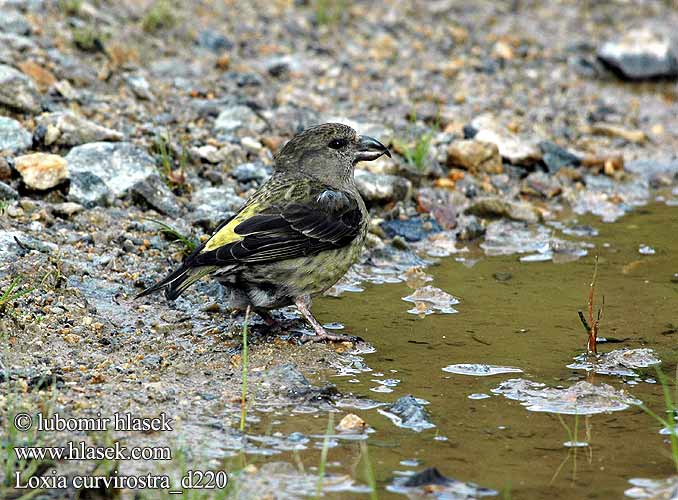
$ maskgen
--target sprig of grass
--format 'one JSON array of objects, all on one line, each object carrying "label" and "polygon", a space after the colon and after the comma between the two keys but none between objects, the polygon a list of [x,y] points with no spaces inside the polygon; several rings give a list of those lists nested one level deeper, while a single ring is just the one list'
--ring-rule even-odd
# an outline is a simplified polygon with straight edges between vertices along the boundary
[{"label": "sprig of grass", "polygon": [[367,442],[361,439],[360,444],[360,449],[361,455],[363,459],[364,468],[364,472],[368,485],[370,488],[370,500],[378,500],[377,488],[376,479],[371,461],[369,457],[369,452]]},{"label": "sprig of grass", "polygon": [[329,447],[329,440],[334,428],[334,414],[330,411],[328,414],[328,421],[322,447],[319,467],[318,468],[318,479],[316,485],[315,499],[319,498],[322,494],[326,466]]},{"label": "sprig of grass", "polygon": [[249,362],[248,357],[248,326],[251,309],[249,305],[246,310],[245,318],[243,328],[243,342],[241,358],[242,370],[242,380],[241,403],[240,432],[243,433],[245,429],[247,413],[247,386],[248,366]]},{"label": "sprig of grass", "polygon": [[336,25],[344,16],[344,14],[347,10],[349,4],[348,0],[315,0],[313,3],[316,22],[320,25]]},{"label": "sprig of grass", "polygon": [[12,281],[9,286],[0,296],[0,311],[4,309],[7,305],[9,303],[17,299],[30,293],[35,290],[35,287],[31,287],[24,290],[19,290],[20,287],[24,280],[23,275],[17,275]]},{"label": "sprig of grass", "polygon": [[168,29],[173,27],[176,25],[177,19],[172,5],[169,0],[156,0],[148,10],[142,20],[142,28],[145,32],[150,33],[156,32],[162,29]]},{"label": "sprig of grass", "polygon": [[195,251],[199,244],[197,240],[192,239],[182,234],[175,228],[159,220],[148,218],[143,218],[143,219],[158,225],[161,232],[172,237],[174,241],[180,242],[183,246],[183,252],[185,255],[189,255]]},{"label": "sprig of grass", "polygon": [[411,147],[404,143],[400,143],[400,147],[403,151],[407,162],[418,170],[423,171],[426,165],[426,160],[428,159],[433,135],[430,133],[425,133],[418,137],[413,147]]},{"label": "sprig of grass", "polygon": [[598,257],[596,254],[594,261],[594,267],[593,276],[589,288],[589,293],[587,302],[588,322],[584,316],[584,314],[580,309],[578,312],[579,317],[587,333],[587,350],[589,354],[597,354],[597,341],[600,323],[602,319],[605,305],[604,294],[602,298],[602,306],[598,309],[596,319],[594,319],[593,311],[594,307],[594,297],[597,277],[598,263]]},{"label": "sprig of grass", "polygon": [[188,161],[188,151],[184,144],[180,153],[177,158],[171,147],[172,140],[170,131],[168,128],[164,134],[157,134],[152,145],[152,149],[155,153],[158,161],[160,171],[169,188],[179,187],[186,184],[186,178],[185,174]]},{"label": "sprig of grass", "polygon": [[[665,410],[667,417],[665,418],[659,415],[642,403],[638,405],[643,411],[655,419],[661,425],[665,427],[669,430],[669,437],[671,445],[671,456],[677,473],[678,470],[678,393],[675,398],[671,394],[668,379],[664,373],[657,367],[655,367],[657,378],[662,388],[664,398]],[[676,391],[678,392],[678,366],[676,369]]]}]

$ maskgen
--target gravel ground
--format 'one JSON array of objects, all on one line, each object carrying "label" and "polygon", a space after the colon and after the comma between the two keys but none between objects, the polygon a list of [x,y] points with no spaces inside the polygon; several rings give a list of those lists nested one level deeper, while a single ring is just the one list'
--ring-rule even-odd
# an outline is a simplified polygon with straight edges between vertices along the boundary
[{"label": "gravel ground", "polygon": [[[124,411],[151,416],[167,411],[189,428],[205,416],[227,422],[236,419],[240,390],[241,317],[231,320],[215,284],[203,283],[172,305],[159,298],[131,301],[135,294],[180,261],[189,243],[210,231],[270,175],[273,154],[296,132],[315,123],[340,120],[391,145],[395,157],[361,165],[356,178],[374,216],[365,263],[374,255],[408,254],[404,267],[417,263],[414,251],[441,235],[449,242],[482,239],[491,219],[510,220],[527,226],[557,220],[561,211],[592,212],[610,221],[664,189],[669,203],[677,202],[678,92],[674,76],[630,83],[596,57],[597,48],[639,26],[661,37],[678,24],[678,11],[668,2],[461,2],[441,0],[430,2],[263,2],[77,1],[10,0],[0,4],[0,201],[0,328],[5,341],[2,383],[11,387],[0,406],[33,407],[55,388],[54,408],[71,416]],[[287,334],[272,336],[254,319],[250,365],[254,377],[279,388],[253,394],[253,403],[326,404],[335,397],[323,382],[328,369],[345,361],[350,346],[297,345],[292,335],[305,327],[287,311]],[[153,220],[167,223],[191,241],[177,241]]]}]

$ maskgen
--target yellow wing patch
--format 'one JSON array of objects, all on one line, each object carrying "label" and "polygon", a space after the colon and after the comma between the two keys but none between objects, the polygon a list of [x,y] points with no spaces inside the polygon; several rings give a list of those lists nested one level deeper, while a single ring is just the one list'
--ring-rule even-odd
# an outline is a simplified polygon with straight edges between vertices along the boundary
[{"label": "yellow wing patch", "polygon": [[248,206],[247,206],[230,221],[227,225],[222,228],[208,240],[202,252],[211,251],[228,244],[242,240],[242,236],[234,232],[235,228],[242,222],[258,212],[259,204],[254,203]]}]

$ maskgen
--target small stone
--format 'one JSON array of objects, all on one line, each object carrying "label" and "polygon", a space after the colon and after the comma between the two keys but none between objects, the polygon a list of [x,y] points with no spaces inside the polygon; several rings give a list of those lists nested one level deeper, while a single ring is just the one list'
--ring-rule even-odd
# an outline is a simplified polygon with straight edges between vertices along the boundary
[{"label": "small stone", "polygon": [[616,125],[603,123],[599,123],[592,126],[592,133],[604,135],[611,137],[619,137],[629,142],[636,143],[642,143],[646,141],[647,137],[643,131],[634,129],[629,129]]},{"label": "small stone", "polygon": [[202,30],[197,37],[197,44],[201,47],[208,49],[216,53],[219,53],[225,50],[231,50],[233,47],[233,43],[220,33],[210,30]]},{"label": "small stone", "polygon": [[31,32],[31,26],[27,18],[19,12],[15,10],[3,10],[0,13],[0,32],[13,33],[17,35],[29,35]]},{"label": "small stone", "polygon": [[33,80],[42,91],[46,90],[53,85],[57,81],[55,76],[50,71],[31,59],[30,59],[18,64],[19,69]]},{"label": "small stone", "polygon": [[379,225],[390,239],[399,236],[410,242],[420,241],[430,235],[442,231],[442,229],[435,220],[425,221],[418,217],[407,220],[401,220],[397,219],[383,222]]},{"label": "small stone", "polygon": [[540,218],[540,214],[538,210],[528,202],[516,202],[510,201],[497,197],[489,197],[485,198],[475,199],[471,206],[467,209],[467,213],[487,218],[500,217],[505,217],[512,220],[534,223],[539,222]]},{"label": "small stone", "polygon": [[69,178],[69,174],[66,160],[60,156],[52,154],[40,153],[34,153],[15,158],[15,168],[21,174],[23,181],[29,188],[37,190],[45,190],[53,188]]},{"label": "small stone", "polygon": [[514,165],[530,166],[542,159],[542,154],[539,148],[532,142],[523,139],[495,121],[495,120],[490,114],[485,114],[475,118],[470,125],[472,129],[476,132],[473,138],[478,141],[488,142],[496,144],[502,157]]},{"label": "small stone", "polygon": [[104,127],[70,111],[43,114],[36,119],[38,126],[34,135],[36,142],[48,146],[55,144],[61,146],[78,146],[87,143],[105,141],[121,141],[124,136],[120,132]]},{"label": "small stone", "polygon": [[154,98],[153,94],[151,90],[151,86],[144,76],[140,75],[136,75],[130,76],[126,79],[127,84],[137,98],[144,100],[153,100]]},{"label": "small stone", "polygon": [[543,161],[550,173],[555,173],[564,167],[575,167],[581,165],[581,158],[571,153],[565,149],[550,141],[541,141],[538,145],[543,154]]},{"label": "small stone", "polygon": [[84,211],[85,208],[81,205],[77,203],[71,202],[64,202],[62,203],[56,203],[51,206],[51,211],[56,215],[62,216],[69,217],[78,213]]},{"label": "small stone", "polygon": [[248,136],[249,137],[243,137],[241,141],[241,145],[247,150],[253,153],[259,153],[263,149],[263,145],[260,142],[253,138]]},{"label": "small stone", "polygon": [[35,114],[41,112],[41,97],[36,86],[31,79],[13,67],[2,64],[0,64],[0,104],[12,109],[22,112],[26,112]]},{"label": "small stone", "polygon": [[678,78],[678,54],[668,38],[647,29],[634,29],[626,32],[617,40],[606,42],[599,50],[597,55],[599,60],[619,77],[628,80],[639,80],[663,77],[668,78]]},{"label": "small stone", "polygon": [[411,182],[405,178],[386,174],[376,174],[362,170],[355,170],[355,181],[361,195],[367,200],[373,202],[383,202],[398,201],[406,199],[411,196],[412,186]]},{"label": "small stone", "polygon": [[12,153],[17,153],[29,148],[31,146],[32,142],[31,134],[23,128],[19,122],[8,117],[0,116],[0,152],[4,151]]},{"label": "small stone", "polygon": [[262,182],[268,178],[271,174],[271,169],[262,163],[247,163],[239,165],[231,171],[231,175],[239,181],[244,182],[255,181]]},{"label": "small stone", "polygon": [[215,121],[214,128],[217,133],[228,134],[240,130],[244,130],[250,132],[261,133],[267,126],[264,120],[259,117],[250,107],[243,105],[235,105],[222,110]]},{"label": "small stone", "polygon": [[0,180],[5,181],[11,179],[12,175],[12,171],[6,158],[2,156],[0,156]]},{"label": "small stone", "polygon": [[354,414],[348,414],[344,416],[336,427],[336,431],[337,430],[341,432],[354,433],[359,433],[365,430],[367,423],[363,419],[358,416]]},{"label": "small stone", "polygon": [[77,344],[81,342],[82,341],[82,337],[76,334],[67,334],[63,336],[63,339],[66,343],[71,344]]},{"label": "small stone", "polygon": [[521,184],[521,193],[534,196],[539,196],[548,199],[550,199],[562,193],[563,189],[560,179],[556,176],[552,176],[542,172],[533,172],[524,179]]},{"label": "small stone", "polygon": [[678,284],[678,273],[674,273],[670,281],[675,284]]},{"label": "small stone", "polygon": [[19,195],[17,191],[13,188],[4,182],[0,181],[0,200],[13,200],[18,199]]},{"label": "small stone", "polygon": [[447,150],[447,165],[450,167],[460,167],[468,170],[473,174],[477,173],[498,174],[503,173],[503,166],[498,147],[493,143],[474,140],[461,140],[450,145]]}]

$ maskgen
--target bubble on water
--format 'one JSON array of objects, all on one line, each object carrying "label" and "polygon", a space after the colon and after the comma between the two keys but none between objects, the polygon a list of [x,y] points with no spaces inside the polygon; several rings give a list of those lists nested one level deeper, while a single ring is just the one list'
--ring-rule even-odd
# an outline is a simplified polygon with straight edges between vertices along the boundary
[{"label": "bubble on water", "polygon": [[451,373],[475,376],[488,376],[506,373],[523,373],[522,369],[514,367],[480,364],[453,364],[442,368],[443,371]]},{"label": "bubble on water", "polygon": [[589,443],[584,441],[567,441],[563,443],[563,446],[570,448],[587,447],[589,446]]},{"label": "bubble on water", "polygon": [[420,465],[422,463],[417,459],[406,459],[401,461],[400,460],[400,465],[406,466],[409,467],[415,467]]},{"label": "bubble on water", "polygon": [[393,389],[387,386],[383,385],[379,385],[379,386],[372,388],[370,388],[370,392],[371,391],[379,393],[389,393],[393,392]]},{"label": "bubble on water", "polygon": [[415,307],[406,312],[418,315],[426,315],[435,313],[448,314],[459,312],[450,306],[460,303],[459,299],[440,289],[429,285],[416,289],[412,294],[403,298],[404,301],[414,303]]},{"label": "bubble on water", "polygon": [[543,253],[548,251],[550,247],[549,242],[551,230],[541,225],[527,225],[526,223],[502,219],[488,223],[485,236],[485,240],[480,246],[488,256],[507,255],[518,253]]},{"label": "bubble on water", "polygon": [[628,182],[621,183],[602,175],[595,176],[587,175],[584,180],[587,188],[582,190],[569,189],[563,195],[570,203],[574,212],[580,215],[590,213],[600,216],[604,222],[614,222],[634,207],[645,205],[649,197],[648,180],[637,177]]},{"label": "bubble on water", "polygon": [[511,379],[501,383],[497,388],[490,390],[496,394],[500,394],[510,399],[521,401],[526,408],[531,411],[552,413],[585,415],[625,410],[631,405],[642,403],[622,390],[618,390],[607,384],[592,384],[585,381],[581,381],[567,388],[548,388],[545,384],[524,379]]},{"label": "bubble on water", "polygon": [[361,410],[369,410],[381,407],[387,405],[387,403],[374,401],[369,399],[364,398],[360,398],[353,396],[346,396],[337,401],[336,406],[343,408]]},{"label": "bubble on water", "polygon": [[659,432],[659,434],[664,435],[669,435],[674,434],[672,435],[678,436],[678,424],[671,429],[667,427],[662,428]]},{"label": "bubble on water", "polygon": [[657,357],[655,351],[649,348],[645,348],[629,349],[626,348],[622,349],[618,349],[593,357],[585,353],[574,358],[575,362],[567,365],[568,368],[580,370],[593,371],[598,374],[629,377],[637,377],[638,375],[634,370],[660,364],[661,360]]},{"label": "bubble on water", "polygon": [[474,393],[469,395],[468,394],[468,399],[476,400],[480,400],[490,398],[491,396],[487,394],[483,393]]},{"label": "bubble on water", "polygon": [[332,323],[327,323],[323,325],[324,328],[330,330],[342,330],[346,327],[341,323],[337,322],[330,322]]},{"label": "bubble on water", "polygon": [[625,496],[637,499],[675,499],[676,491],[678,491],[678,475],[664,479],[656,479],[634,478],[628,481],[633,487],[625,491]]},{"label": "bubble on water", "polygon": [[639,247],[638,252],[643,255],[653,255],[657,252],[654,248],[644,244],[641,244]]}]

